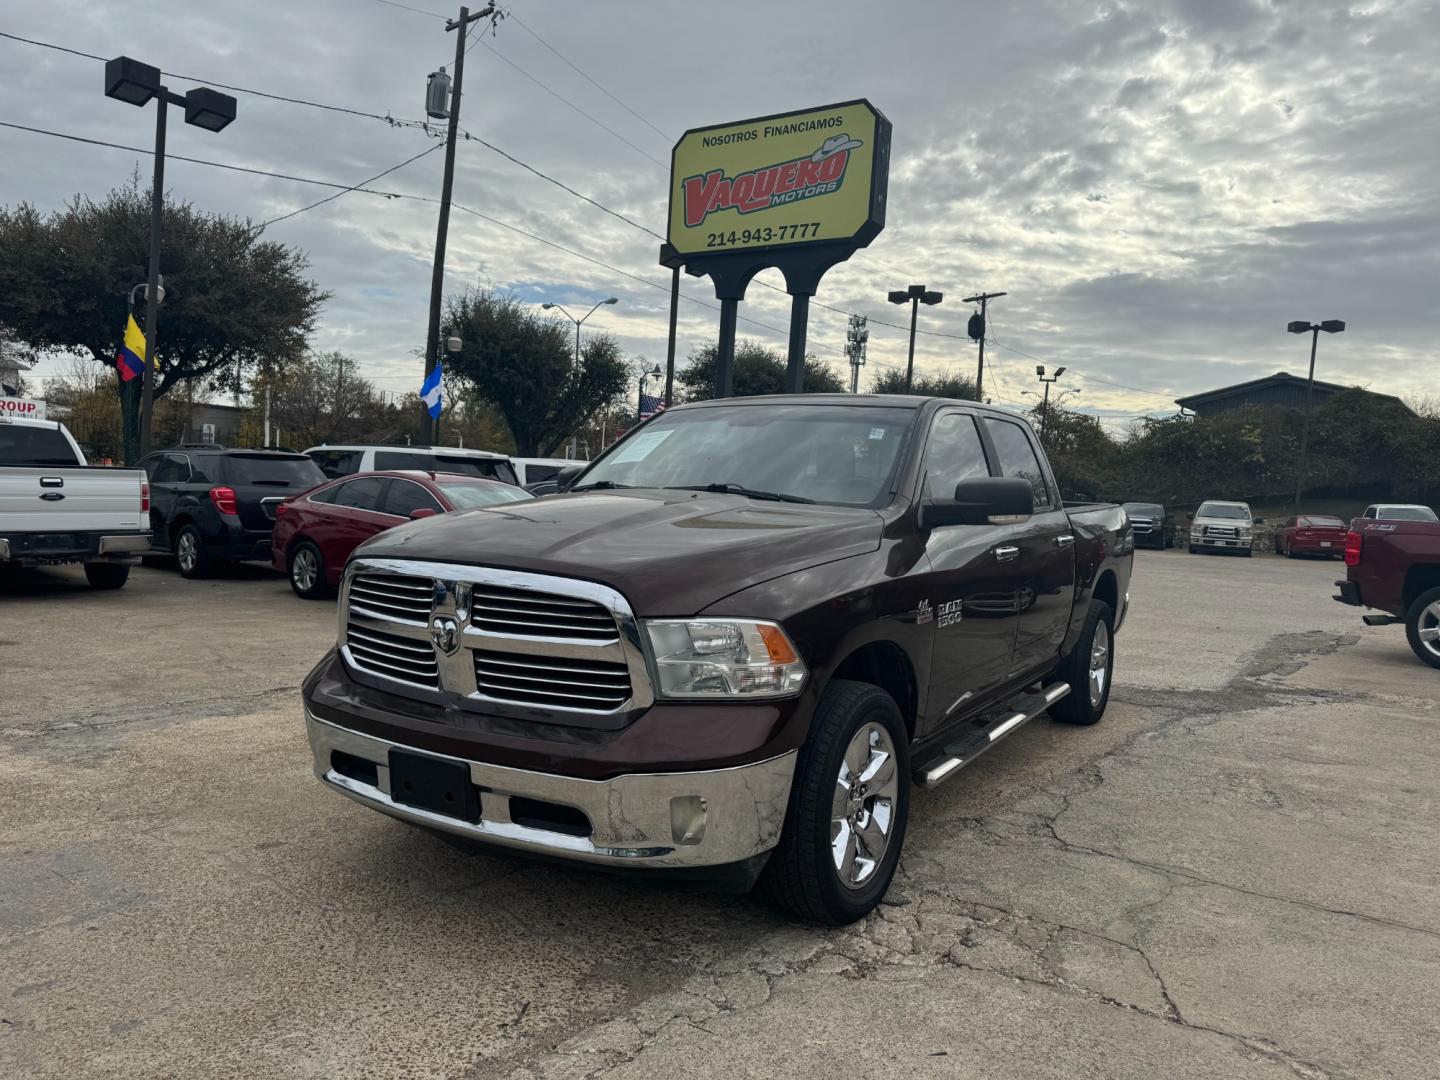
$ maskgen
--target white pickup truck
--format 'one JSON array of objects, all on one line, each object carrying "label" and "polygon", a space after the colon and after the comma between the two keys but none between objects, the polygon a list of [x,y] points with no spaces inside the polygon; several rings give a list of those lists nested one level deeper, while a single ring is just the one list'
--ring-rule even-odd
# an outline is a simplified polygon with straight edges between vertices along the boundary
[{"label": "white pickup truck", "polygon": [[0,573],[9,568],[83,562],[88,582],[98,590],[123,587],[133,565],[150,545],[148,480],[141,470],[88,465],[75,440],[62,424],[52,421],[0,417]]}]

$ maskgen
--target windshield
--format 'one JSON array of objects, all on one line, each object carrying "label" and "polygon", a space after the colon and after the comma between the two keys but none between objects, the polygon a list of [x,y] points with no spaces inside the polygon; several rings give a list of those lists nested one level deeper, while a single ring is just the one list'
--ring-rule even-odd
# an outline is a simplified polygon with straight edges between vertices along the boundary
[{"label": "windshield", "polygon": [[245,484],[304,490],[322,483],[327,479],[319,466],[307,456],[288,457],[271,454],[232,454],[226,456],[226,480],[232,484]]},{"label": "windshield", "polygon": [[728,485],[792,499],[847,506],[878,505],[887,495],[902,441],[916,413],[909,409],[837,405],[736,405],[661,414],[585,473],[573,491],[595,487],[684,488]]},{"label": "windshield", "polygon": [[58,428],[34,428],[26,426],[13,426],[6,424],[0,426],[0,464],[14,466],[76,466],[84,463],[77,459],[74,449]]},{"label": "windshield", "polygon": [[1165,513],[1163,507],[1157,504],[1141,503],[1132,502],[1123,504],[1123,508],[1130,516],[1163,517]]},{"label": "windshield", "polygon": [[1437,522],[1437,516],[1433,511],[1426,507],[1418,506],[1379,506],[1376,514],[1380,519]]},{"label": "windshield", "polygon": [[489,483],[456,481],[444,481],[436,480],[435,485],[457,510],[489,506],[505,503],[531,500],[534,496],[520,488]]},{"label": "windshield", "polygon": [[1196,514],[1197,517],[1205,517],[1221,519],[1246,520],[1250,519],[1249,507],[1208,502],[1201,505]]}]

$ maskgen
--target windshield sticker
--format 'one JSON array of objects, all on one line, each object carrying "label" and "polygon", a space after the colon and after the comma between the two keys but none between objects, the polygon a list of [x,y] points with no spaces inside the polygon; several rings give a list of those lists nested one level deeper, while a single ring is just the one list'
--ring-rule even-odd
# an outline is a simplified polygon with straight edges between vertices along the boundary
[{"label": "windshield sticker", "polygon": [[659,445],[669,437],[675,429],[652,431],[642,433],[629,440],[624,446],[609,462],[613,464],[631,463],[643,460]]},{"label": "windshield sticker", "polygon": [[883,440],[885,436],[885,428],[872,428],[869,432],[869,440]]}]

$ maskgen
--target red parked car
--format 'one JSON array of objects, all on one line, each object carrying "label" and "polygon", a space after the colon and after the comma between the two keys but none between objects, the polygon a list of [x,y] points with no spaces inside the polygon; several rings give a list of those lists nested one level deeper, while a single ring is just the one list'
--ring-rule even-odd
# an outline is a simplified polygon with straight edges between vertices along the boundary
[{"label": "red parked car", "polygon": [[347,559],[358,545],[378,533],[410,520],[448,512],[530,500],[535,497],[517,486],[464,474],[411,471],[378,471],[344,476],[278,504],[271,549],[273,567],[286,573],[296,594],[309,600],[326,596],[339,584]]},{"label": "red parked car", "polygon": [[1340,518],[1327,515],[1301,515],[1288,519],[1275,536],[1275,552],[1293,559],[1299,555],[1323,555],[1329,557],[1343,557],[1348,526]]}]

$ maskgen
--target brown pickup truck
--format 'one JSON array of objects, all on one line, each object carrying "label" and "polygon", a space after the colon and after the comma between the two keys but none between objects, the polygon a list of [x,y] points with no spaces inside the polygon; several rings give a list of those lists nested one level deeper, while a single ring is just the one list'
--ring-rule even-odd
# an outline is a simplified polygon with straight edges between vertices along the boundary
[{"label": "brown pickup truck", "polygon": [[912,397],[809,395],[710,401],[671,409],[642,425],[548,499],[431,518],[388,531],[358,549],[346,569],[339,600],[339,642],[303,684],[306,721],[318,778],[360,803],[451,838],[736,888],[755,886],[795,915],[827,924],[852,921],[876,906],[893,876],[906,828],[910,782],[937,785],[1041,712],[1077,725],[1099,721],[1110,695],[1114,637],[1125,617],[1134,544],[1124,512],[1110,503],[1066,508],[1033,430],[1017,415],[973,403]]},{"label": "brown pickup truck", "polygon": [[1432,667],[1440,668],[1440,522],[1411,519],[1375,519],[1367,517],[1354,520],[1345,542],[1346,579],[1336,583],[1340,592],[1333,598],[1343,603],[1377,609],[1385,614],[1363,616],[1363,621],[1371,626],[1404,622],[1410,646],[1418,658]]}]

